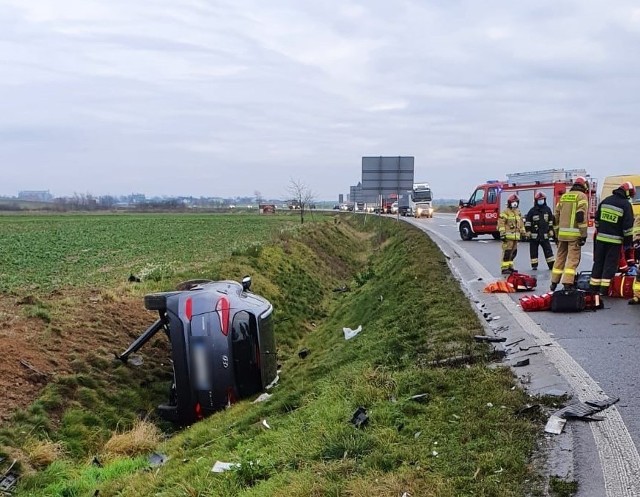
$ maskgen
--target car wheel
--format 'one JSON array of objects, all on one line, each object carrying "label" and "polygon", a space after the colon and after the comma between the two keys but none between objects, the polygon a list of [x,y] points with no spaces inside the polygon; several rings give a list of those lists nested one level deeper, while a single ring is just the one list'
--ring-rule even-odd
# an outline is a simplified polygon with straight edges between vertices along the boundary
[{"label": "car wheel", "polygon": [[496,240],[500,240],[501,236],[500,238],[500,233],[498,232],[493,232],[492,235],[493,239]]},{"label": "car wheel", "polygon": [[473,233],[470,226],[468,222],[464,222],[460,224],[459,229],[460,236],[462,240],[466,241],[470,241],[473,237]]},{"label": "car wheel", "polygon": [[166,309],[167,305],[167,298],[182,293],[178,291],[173,292],[162,292],[145,295],[144,300],[144,305],[147,310],[158,311],[162,311]]}]

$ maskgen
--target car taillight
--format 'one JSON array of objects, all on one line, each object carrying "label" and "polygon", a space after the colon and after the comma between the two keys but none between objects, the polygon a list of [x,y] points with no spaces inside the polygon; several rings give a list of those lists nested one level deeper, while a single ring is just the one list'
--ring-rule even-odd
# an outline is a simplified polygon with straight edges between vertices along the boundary
[{"label": "car taillight", "polygon": [[186,299],[185,306],[185,314],[188,320],[190,321],[192,317],[192,297],[191,299],[190,297]]},{"label": "car taillight", "polygon": [[229,323],[230,305],[228,299],[225,297],[221,297],[218,301],[216,305],[216,310],[218,314],[220,320],[221,330],[223,335],[227,336],[229,329]]},{"label": "car taillight", "polygon": [[195,407],[195,411],[196,419],[201,420],[203,417],[202,411],[200,403],[196,403]]},{"label": "car taillight", "polygon": [[232,387],[229,387],[227,390],[227,407],[228,407],[233,404],[237,401],[235,394]]}]

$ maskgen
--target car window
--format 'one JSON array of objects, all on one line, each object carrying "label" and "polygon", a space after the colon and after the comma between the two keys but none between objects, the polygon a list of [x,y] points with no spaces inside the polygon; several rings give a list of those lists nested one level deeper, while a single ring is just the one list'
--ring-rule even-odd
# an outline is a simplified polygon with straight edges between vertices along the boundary
[{"label": "car window", "polygon": [[495,204],[497,201],[497,189],[495,188],[489,188],[487,198],[487,203],[491,204]]}]

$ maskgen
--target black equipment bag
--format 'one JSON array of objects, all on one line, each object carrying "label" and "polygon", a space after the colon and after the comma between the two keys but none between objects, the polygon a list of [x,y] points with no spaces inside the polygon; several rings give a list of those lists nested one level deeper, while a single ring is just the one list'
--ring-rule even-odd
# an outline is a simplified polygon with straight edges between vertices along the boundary
[{"label": "black equipment bag", "polygon": [[552,296],[551,307],[552,312],[580,312],[586,309],[585,293],[580,290],[559,290],[554,292]]},{"label": "black equipment bag", "polygon": [[576,285],[577,289],[587,291],[591,288],[590,287],[591,271],[582,271],[577,275],[576,280]]}]

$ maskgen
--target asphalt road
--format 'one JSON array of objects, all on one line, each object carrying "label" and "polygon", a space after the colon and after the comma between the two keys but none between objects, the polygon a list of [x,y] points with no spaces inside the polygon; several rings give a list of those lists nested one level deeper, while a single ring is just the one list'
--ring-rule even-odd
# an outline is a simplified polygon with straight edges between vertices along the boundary
[{"label": "asphalt road", "polygon": [[[515,310],[527,315],[581,366],[608,397],[621,397],[617,407],[624,425],[620,431],[627,431],[631,437],[626,446],[621,445],[623,452],[629,448],[630,458],[637,457],[637,449],[640,445],[640,398],[637,361],[636,357],[640,352],[640,306],[629,306],[624,299],[605,298],[605,309],[597,311],[574,314],[557,314],[549,312],[527,313]],[[446,239],[450,245],[460,247],[496,279],[503,278],[500,274],[500,243],[489,236],[482,236],[472,241],[461,241],[453,215],[439,214],[435,218],[418,220],[413,223],[427,227]],[[530,268],[528,244],[522,242],[514,265],[519,271],[538,276],[538,289],[534,293],[539,294],[548,291],[551,273],[547,268],[533,272]],[[580,270],[591,270],[593,247],[591,240],[584,247]],[[605,454],[600,449],[600,463],[604,467],[608,462]],[[525,294],[519,293],[508,295],[515,302]],[[541,262],[540,269],[544,266],[542,253],[540,253]],[[638,495],[635,490],[624,495]],[[630,477],[640,479],[640,475],[636,474]],[[606,495],[616,496],[608,490]],[[598,437],[594,430],[596,442]]]}]

